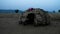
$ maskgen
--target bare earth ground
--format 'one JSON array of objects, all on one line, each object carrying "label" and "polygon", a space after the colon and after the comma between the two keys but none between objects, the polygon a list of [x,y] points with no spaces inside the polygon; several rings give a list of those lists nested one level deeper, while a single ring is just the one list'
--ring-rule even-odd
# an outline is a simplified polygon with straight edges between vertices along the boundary
[{"label": "bare earth ground", "polygon": [[19,25],[18,22],[19,19],[15,17],[12,18],[8,17],[10,18],[4,17],[0,17],[0,34],[60,34],[60,20],[58,21],[51,21],[51,25],[45,26],[34,27],[33,25],[26,25],[28,26]]}]

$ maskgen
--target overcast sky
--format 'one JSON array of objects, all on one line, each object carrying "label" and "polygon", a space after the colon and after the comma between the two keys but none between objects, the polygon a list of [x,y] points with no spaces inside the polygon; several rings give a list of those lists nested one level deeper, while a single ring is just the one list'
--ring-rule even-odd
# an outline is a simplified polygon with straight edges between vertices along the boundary
[{"label": "overcast sky", "polygon": [[16,9],[25,10],[29,8],[41,8],[48,11],[59,10],[60,8],[60,0],[0,0],[0,9]]}]

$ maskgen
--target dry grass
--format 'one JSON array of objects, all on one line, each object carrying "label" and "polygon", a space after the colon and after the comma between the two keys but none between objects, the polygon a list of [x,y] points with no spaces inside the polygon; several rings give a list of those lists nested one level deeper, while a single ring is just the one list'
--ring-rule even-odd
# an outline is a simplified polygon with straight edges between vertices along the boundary
[{"label": "dry grass", "polygon": [[22,14],[18,14],[14,13],[16,14],[0,14],[0,18],[17,18]]},{"label": "dry grass", "polygon": [[60,20],[60,13],[50,13],[51,18],[54,20]]},{"label": "dry grass", "polygon": [[[16,13],[18,14],[15,13],[13,14],[0,14],[0,18],[4,18],[2,17],[6,18],[4,17],[8,18],[12,18],[21,16],[21,14]],[[60,13],[50,13],[48,14],[52,17],[50,18],[57,18],[58,19],[59,18],[60,20]]]}]

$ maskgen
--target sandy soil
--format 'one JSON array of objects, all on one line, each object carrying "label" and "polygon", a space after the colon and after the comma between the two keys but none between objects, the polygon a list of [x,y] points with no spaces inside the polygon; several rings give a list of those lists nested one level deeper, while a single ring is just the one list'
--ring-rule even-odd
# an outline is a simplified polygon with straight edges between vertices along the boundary
[{"label": "sandy soil", "polygon": [[18,23],[19,19],[14,17],[15,18],[9,18],[11,17],[7,18],[5,17],[1,18],[0,16],[0,34],[60,34],[60,20],[58,21],[51,21],[51,25],[45,26],[33,27],[35,26],[31,25],[24,26],[21,24],[20,26]]},{"label": "sandy soil", "polygon": [[18,24],[19,19],[18,16],[20,15],[16,14],[0,14],[0,34],[60,34],[60,20],[56,20],[52,21],[51,19],[51,25],[45,26],[33,27],[35,26],[31,25],[23,26],[22,24]]}]

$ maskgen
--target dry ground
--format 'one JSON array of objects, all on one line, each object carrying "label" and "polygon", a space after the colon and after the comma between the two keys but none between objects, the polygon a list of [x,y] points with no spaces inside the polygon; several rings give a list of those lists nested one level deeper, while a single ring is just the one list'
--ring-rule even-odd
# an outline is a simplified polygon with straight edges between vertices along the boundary
[{"label": "dry ground", "polygon": [[0,14],[0,34],[60,34],[60,20],[58,21],[52,21],[51,19],[51,25],[45,26],[34,27],[33,25],[29,25],[25,26],[21,25],[18,24],[19,19],[16,14],[11,15],[13,14],[11,14],[9,18],[9,13],[8,16],[4,14]]}]

